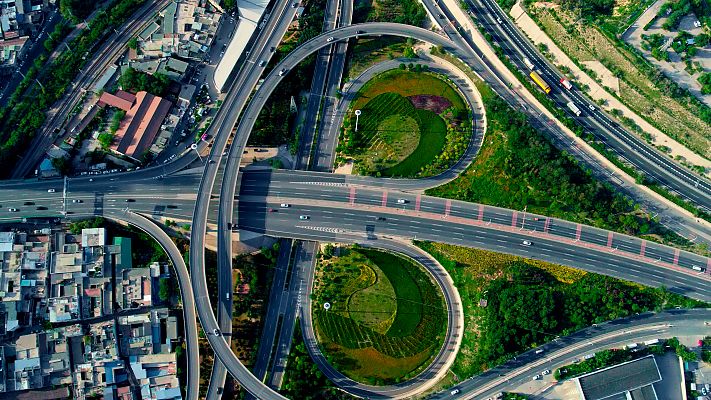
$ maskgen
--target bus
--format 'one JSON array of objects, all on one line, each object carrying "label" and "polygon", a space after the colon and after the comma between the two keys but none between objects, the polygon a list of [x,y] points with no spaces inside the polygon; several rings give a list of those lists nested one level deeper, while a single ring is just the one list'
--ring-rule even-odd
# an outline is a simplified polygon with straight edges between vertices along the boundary
[{"label": "bus", "polygon": [[530,76],[533,81],[542,89],[543,89],[546,94],[549,94],[551,90],[550,86],[546,83],[536,71],[532,71],[529,76]]}]

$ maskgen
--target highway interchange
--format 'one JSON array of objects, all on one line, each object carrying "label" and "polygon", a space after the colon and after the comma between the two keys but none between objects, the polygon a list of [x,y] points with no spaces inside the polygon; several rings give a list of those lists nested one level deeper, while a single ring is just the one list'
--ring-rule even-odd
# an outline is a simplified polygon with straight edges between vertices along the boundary
[{"label": "highway interchange", "polygon": [[[692,266],[708,266],[709,259],[637,239],[547,218],[543,216],[526,216],[517,211],[430,198],[400,191],[422,189],[423,182],[366,179],[301,172],[268,173],[269,177],[252,178],[268,172],[258,171],[238,175],[239,159],[258,112],[279,81],[278,71],[290,69],[308,55],[328,45],[326,37],[333,36],[339,40],[365,34],[384,34],[418,38],[457,53],[462,46],[460,37],[452,41],[429,31],[402,25],[382,23],[349,26],[325,33],[302,45],[272,70],[247,106],[248,96],[262,73],[256,61],[270,58],[269,48],[277,45],[293,15],[289,1],[279,1],[274,7],[263,33],[251,51],[253,56],[237,74],[227,98],[209,132],[213,139],[211,151],[204,166],[181,172],[196,162],[195,152],[188,152],[173,162],[124,174],[69,179],[65,198],[63,183],[56,181],[9,182],[0,195],[0,220],[11,220],[38,215],[56,216],[60,210],[69,211],[68,217],[103,215],[133,223],[159,239],[179,271],[182,258],[154,225],[132,216],[132,211],[155,217],[161,216],[192,219],[190,262],[195,308],[205,331],[210,334],[218,325],[209,302],[204,274],[204,241],[208,220],[218,223],[218,235],[231,241],[227,224],[276,236],[312,240],[353,242],[374,239],[385,241],[385,236],[434,240],[512,253],[570,265],[655,286],[666,285],[672,290],[709,301],[709,277],[691,270]],[[252,375],[233,354],[223,336],[208,334],[208,339],[218,358],[245,389],[258,398],[282,398]],[[209,214],[218,169],[224,172],[219,201],[222,212]],[[707,207],[709,191],[702,184],[688,192],[699,205]],[[277,209],[284,198],[295,205],[287,211],[268,212],[268,207]],[[669,177],[669,185],[691,183],[681,175]],[[231,300],[219,295],[218,310],[231,308]],[[237,129],[227,157],[222,157],[235,125]],[[522,240],[533,236],[533,246],[522,246]],[[311,218],[305,222],[298,219],[296,213],[308,214]],[[398,198],[407,198],[405,207],[393,202]],[[229,260],[231,256],[221,250],[220,259]],[[198,386],[189,384],[190,399]],[[240,175],[242,179],[239,193],[236,189]],[[18,213],[7,212],[8,208],[18,208]],[[234,205],[235,193],[239,194],[239,203]],[[208,147],[207,143],[200,143],[200,151]],[[625,149],[626,156],[637,154]],[[221,243],[221,249],[232,248]],[[376,220],[381,214],[386,221]]]}]

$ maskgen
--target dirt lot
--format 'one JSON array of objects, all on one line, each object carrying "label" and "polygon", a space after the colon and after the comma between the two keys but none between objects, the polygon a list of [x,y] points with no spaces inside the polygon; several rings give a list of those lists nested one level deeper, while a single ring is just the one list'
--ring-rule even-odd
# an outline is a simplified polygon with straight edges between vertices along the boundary
[{"label": "dirt lot", "polygon": [[[667,39],[676,37],[679,32],[683,31],[695,36],[703,32],[703,27],[694,27],[695,15],[688,15],[682,19],[678,29],[674,31],[667,31],[661,27],[668,18],[657,18],[647,30],[643,29],[646,24],[654,18],[666,0],[658,0],[656,4],[645,12],[639,19],[625,34],[622,39],[643,53],[648,61],[653,64],[682,87],[687,89],[702,101],[711,107],[711,95],[701,95],[701,86],[697,80],[700,73],[696,72],[692,75],[685,70],[685,64],[679,54],[669,48],[670,62],[658,60],[651,56],[651,52],[642,47],[643,40],[642,35],[661,34]],[[697,55],[692,58],[694,62],[699,62],[705,71],[711,71],[711,48],[707,46],[703,49],[699,49]]]}]

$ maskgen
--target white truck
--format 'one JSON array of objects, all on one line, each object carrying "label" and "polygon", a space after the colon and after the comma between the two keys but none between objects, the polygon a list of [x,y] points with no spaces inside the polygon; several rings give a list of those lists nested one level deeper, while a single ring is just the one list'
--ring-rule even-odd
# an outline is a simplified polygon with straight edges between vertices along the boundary
[{"label": "white truck", "polygon": [[570,100],[567,104],[567,106],[575,115],[579,117],[581,114],[581,110],[571,101]]},{"label": "white truck", "polygon": [[652,339],[654,340],[649,340],[644,342],[644,345],[649,346],[656,345],[660,343],[660,340],[658,339]]},{"label": "white truck", "polygon": [[560,79],[560,83],[568,90],[572,90],[573,86],[572,83],[566,78],[564,77]]},{"label": "white truck", "polygon": [[524,57],[523,60],[524,64],[532,71],[535,69],[535,65],[531,62],[531,60],[526,57]]}]

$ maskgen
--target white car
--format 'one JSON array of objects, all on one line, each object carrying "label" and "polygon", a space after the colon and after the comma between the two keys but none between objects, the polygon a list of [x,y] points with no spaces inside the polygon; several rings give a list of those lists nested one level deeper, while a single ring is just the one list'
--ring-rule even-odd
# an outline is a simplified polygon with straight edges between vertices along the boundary
[{"label": "white car", "polygon": [[16,212],[19,211],[15,208],[8,208],[8,211],[11,212]]},{"label": "white car", "polygon": [[397,203],[400,204],[406,204],[408,201],[404,199],[397,199]]},{"label": "white car", "polygon": [[281,69],[278,75],[281,76],[285,75],[286,71],[286,69],[282,69],[282,71]]},{"label": "white car", "polygon": [[213,330],[213,334],[216,336],[220,336],[221,334],[220,330],[216,328],[216,329]]},{"label": "white car", "polygon": [[328,37],[327,39],[327,43],[328,41],[329,43],[333,41],[334,41],[334,37]]},{"label": "white car", "polygon": [[73,199],[72,202],[75,203],[83,203],[83,200],[79,199]]},{"label": "white car", "polygon": [[308,220],[309,218],[309,216],[307,215],[300,215],[299,218],[301,220]]},{"label": "white car", "polygon": [[50,193],[55,193],[55,189],[48,189],[47,192]]},{"label": "white car", "polygon": [[532,242],[528,240],[523,240],[522,243],[522,245],[527,246],[531,246],[532,244]]},{"label": "white car", "polygon": [[455,395],[459,393],[460,392],[459,389],[455,389],[451,391],[450,394],[451,395]]},{"label": "white car", "polygon": [[281,203],[280,206],[282,208],[289,208],[290,206],[290,204],[286,203]]},{"label": "white car", "polygon": [[593,105],[589,105],[590,112],[591,111],[595,112],[593,111],[595,111],[595,107]]},{"label": "white car", "polygon": [[266,65],[266,61],[263,60],[259,62],[259,67],[264,67]]},{"label": "white car", "polygon": [[543,375],[548,375],[552,372],[548,369],[547,369],[543,371],[542,374]]},{"label": "white car", "polygon": [[539,374],[538,374],[531,379],[533,380],[539,380],[543,377]]}]

